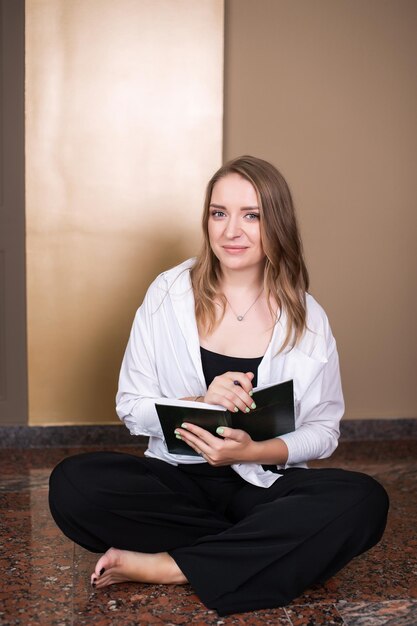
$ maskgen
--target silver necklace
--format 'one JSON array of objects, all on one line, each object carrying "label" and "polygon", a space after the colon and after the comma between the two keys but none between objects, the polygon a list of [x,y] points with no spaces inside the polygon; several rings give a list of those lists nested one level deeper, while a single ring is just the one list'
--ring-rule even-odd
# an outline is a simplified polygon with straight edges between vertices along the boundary
[{"label": "silver necklace", "polygon": [[227,295],[224,296],[228,305],[238,321],[243,321],[245,317],[259,299],[263,291],[263,287],[257,297],[246,311],[246,312],[240,315],[237,314],[234,310],[226,296]]}]

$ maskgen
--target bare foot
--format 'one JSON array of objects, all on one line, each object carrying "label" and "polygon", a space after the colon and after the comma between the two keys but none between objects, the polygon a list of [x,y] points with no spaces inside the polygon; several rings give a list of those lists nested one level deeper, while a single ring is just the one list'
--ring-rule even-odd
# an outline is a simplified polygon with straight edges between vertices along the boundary
[{"label": "bare foot", "polygon": [[91,577],[91,582],[95,584],[96,588],[104,587],[116,583],[131,581],[159,584],[184,584],[188,582],[186,578],[172,557],[166,552],[152,554],[129,551],[110,548],[98,561],[96,565],[95,570]]}]

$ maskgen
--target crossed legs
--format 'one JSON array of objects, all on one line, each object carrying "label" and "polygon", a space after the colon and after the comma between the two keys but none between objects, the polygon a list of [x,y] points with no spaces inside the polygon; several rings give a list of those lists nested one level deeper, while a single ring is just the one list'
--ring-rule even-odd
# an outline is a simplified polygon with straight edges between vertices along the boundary
[{"label": "crossed legs", "polygon": [[95,453],[66,459],[54,471],[51,477],[50,504],[53,516],[65,534],[89,550],[106,553],[98,560],[94,574],[97,587],[128,580],[144,582],[181,584],[189,581],[203,602],[221,614],[285,605],[310,585],[328,578],[353,558],[376,543],[384,531],[388,505],[386,491],[375,481],[366,475],[340,470],[289,470],[268,489],[258,488],[246,483],[231,470],[214,471],[206,477],[190,475],[161,461],[113,453]]}]

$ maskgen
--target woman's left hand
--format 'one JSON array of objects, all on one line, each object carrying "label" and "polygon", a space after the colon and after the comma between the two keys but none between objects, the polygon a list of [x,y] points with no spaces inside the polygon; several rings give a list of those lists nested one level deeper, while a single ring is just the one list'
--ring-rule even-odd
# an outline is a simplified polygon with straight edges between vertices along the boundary
[{"label": "woman's left hand", "polygon": [[255,456],[255,449],[257,445],[252,439],[249,434],[242,430],[225,427],[219,427],[217,431],[221,438],[215,436],[206,430],[194,424],[186,423],[182,427],[175,430],[176,434],[180,435],[181,439],[202,456],[210,465],[217,466],[223,466],[243,462],[250,462]]}]

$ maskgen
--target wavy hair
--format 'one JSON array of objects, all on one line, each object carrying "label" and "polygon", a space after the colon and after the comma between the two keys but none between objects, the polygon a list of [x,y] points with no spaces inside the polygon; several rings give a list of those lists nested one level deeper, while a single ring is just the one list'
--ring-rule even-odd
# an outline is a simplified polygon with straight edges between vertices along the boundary
[{"label": "wavy hair", "polygon": [[[220,265],[210,246],[208,231],[209,210],[213,188],[218,180],[232,173],[236,173],[251,183],[256,191],[260,213],[260,225],[261,241],[266,258],[264,270],[264,289],[271,315],[274,315],[271,300],[278,304],[278,320],[284,311],[286,317],[286,335],[280,349],[284,350],[288,345],[295,346],[304,334],[306,327],[306,306],[305,297],[310,282],[304,259],[302,244],[290,190],[282,174],[270,162],[251,156],[241,156],[226,163],[213,175],[207,186],[202,219],[203,245],[191,272],[191,278],[195,299],[196,323],[208,333],[212,332],[224,316],[226,308],[226,297],[218,292],[221,274]],[[220,298],[223,308],[222,316],[217,319],[215,301]]]}]

